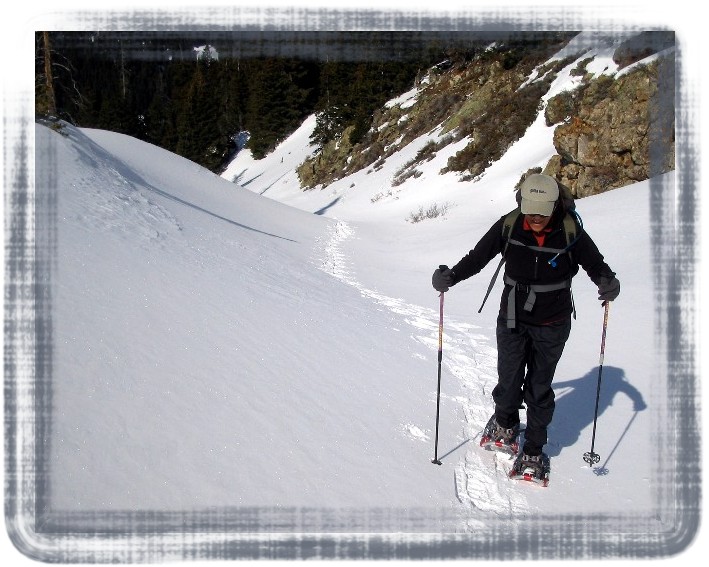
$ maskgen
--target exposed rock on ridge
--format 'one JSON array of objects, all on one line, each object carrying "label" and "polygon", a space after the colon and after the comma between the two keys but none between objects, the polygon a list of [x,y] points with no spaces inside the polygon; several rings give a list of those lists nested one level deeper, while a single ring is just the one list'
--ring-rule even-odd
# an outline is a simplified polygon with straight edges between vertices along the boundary
[{"label": "exposed rock on ridge", "polygon": [[416,166],[429,160],[446,145],[465,139],[469,140],[466,146],[450,159],[442,172],[459,171],[463,181],[477,178],[522,136],[542,108],[542,98],[559,71],[579,59],[572,73],[583,77],[579,87],[551,98],[544,109],[547,126],[555,126],[554,145],[557,152],[543,170],[568,186],[577,198],[596,194],[670,171],[675,168],[674,105],[674,32],[643,32],[618,47],[614,59],[620,69],[615,75],[589,73],[587,68],[593,57],[583,58],[582,51],[562,60],[545,63],[559,48],[559,44],[527,53],[497,47],[466,61],[433,68],[421,84],[415,105],[405,108],[400,105],[384,108],[375,114],[372,127],[361,142],[352,145],[347,129],[337,142],[330,143],[300,167],[298,172],[304,188],[323,186],[364,168],[379,168],[387,158],[420,136],[439,128],[440,135],[420,150],[417,155],[398,172],[392,183],[398,185],[419,174]]},{"label": "exposed rock on ridge", "polygon": [[554,132],[554,143],[557,153],[545,168],[545,173],[550,174],[569,187],[577,198],[595,194],[642,180],[674,169],[674,56],[669,54],[647,65],[641,65],[616,79],[603,75],[585,84],[576,91],[562,93],[549,101],[545,115],[548,126],[558,124]]}]

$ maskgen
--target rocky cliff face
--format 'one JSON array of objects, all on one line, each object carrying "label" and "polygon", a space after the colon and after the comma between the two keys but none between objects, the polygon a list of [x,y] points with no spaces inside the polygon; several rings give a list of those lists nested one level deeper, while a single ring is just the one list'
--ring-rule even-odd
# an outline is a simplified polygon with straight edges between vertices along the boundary
[{"label": "rocky cliff face", "polygon": [[674,58],[670,55],[646,65],[641,65],[614,79],[605,75],[589,81],[576,91],[563,93],[550,100],[546,109],[545,116],[548,125],[558,124],[554,132],[554,143],[557,153],[546,166],[545,171],[569,187],[577,197],[592,195],[649,178],[674,168]]},{"label": "rocky cliff face", "polygon": [[[440,135],[418,152],[417,156],[401,169],[393,181],[394,186],[417,174],[417,165],[431,159],[443,146],[466,139],[468,144],[451,158],[443,171],[460,171],[462,181],[474,179],[502,155],[525,131],[543,108],[548,126],[555,126],[554,143],[557,153],[543,169],[569,187],[575,196],[583,197],[626,185],[674,169],[674,50],[674,33],[657,32],[661,35],[640,34],[617,49],[613,60],[623,69],[613,75],[595,75],[586,71],[592,57],[584,59],[582,53],[545,63],[562,45],[557,44],[527,51],[499,46],[476,56],[473,60],[446,64],[432,69],[420,86],[416,104],[404,110],[400,104],[383,109],[374,116],[371,129],[360,142],[352,144],[347,129],[338,141],[327,145],[298,169],[304,188],[326,185],[361,169],[380,167],[387,158],[421,135],[440,127]],[[555,96],[543,107],[542,98],[559,71],[579,59],[573,71],[581,80],[578,89]]]}]

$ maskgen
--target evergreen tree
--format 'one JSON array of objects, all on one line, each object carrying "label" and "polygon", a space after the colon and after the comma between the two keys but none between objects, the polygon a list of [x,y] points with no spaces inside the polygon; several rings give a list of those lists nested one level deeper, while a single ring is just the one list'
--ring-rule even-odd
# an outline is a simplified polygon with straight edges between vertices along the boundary
[{"label": "evergreen tree", "polygon": [[248,96],[248,77],[240,59],[225,59],[219,65],[220,97],[218,102],[219,106],[217,113],[217,128],[220,139],[224,141],[225,145],[222,155],[223,163],[227,162],[237,150],[237,135],[246,130],[245,119]]},{"label": "evergreen tree", "polygon": [[[261,158],[300,125],[307,116],[316,112],[317,122],[313,140],[321,146],[340,136],[350,126],[350,143],[360,141],[370,129],[373,112],[387,100],[412,87],[418,72],[437,62],[456,44],[471,53],[475,43],[432,34],[370,32],[342,34],[287,34],[275,39],[250,36],[249,45],[243,44],[243,34],[213,36],[220,58],[212,59],[208,48],[198,60],[192,48],[206,42],[193,34],[136,32],[49,32],[58,116],[82,126],[113,130],[142,138],[218,171],[231,156],[235,135],[248,130],[250,137],[248,145],[256,158]],[[37,36],[37,101],[47,107],[48,93],[40,32]],[[324,60],[277,56],[286,44],[295,52],[312,47],[314,36]],[[348,58],[340,57],[346,44]]]},{"label": "evergreen tree", "polygon": [[63,53],[54,47],[56,36],[56,32],[35,32],[35,112],[39,115],[51,115],[72,121],[73,111],[78,108],[84,103],[82,90],[78,82],[80,74]]},{"label": "evergreen tree", "polygon": [[55,90],[54,85],[54,73],[52,63],[52,55],[50,34],[47,31],[36,34],[36,47],[35,45],[36,61],[35,110],[37,114],[52,116],[56,116],[57,112],[57,107]]},{"label": "evergreen tree", "polygon": [[178,117],[177,128],[178,137],[176,151],[180,155],[206,166],[214,166],[213,151],[215,139],[218,135],[216,126],[217,116],[217,108],[216,99],[213,88],[213,78],[210,72],[210,60],[206,58],[197,62],[192,80],[187,88],[187,95]]},{"label": "evergreen tree", "polygon": [[304,71],[297,61],[271,58],[259,62],[254,67],[250,83],[249,95],[246,108],[246,124],[251,136],[248,146],[256,158],[260,159],[289,133],[293,131],[305,117],[304,104],[309,94],[309,87],[298,83],[305,76]]}]

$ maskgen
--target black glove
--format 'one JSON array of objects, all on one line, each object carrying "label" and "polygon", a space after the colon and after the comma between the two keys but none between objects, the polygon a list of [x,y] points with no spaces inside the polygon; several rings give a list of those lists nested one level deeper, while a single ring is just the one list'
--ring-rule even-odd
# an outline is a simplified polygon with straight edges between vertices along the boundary
[{"label": "black glove", "polygon": [[434,271],[432,278],[432,284],[435,289],[440,292],[447,292],[450,287],[454,285],[454,272],[444,265],[442,265]]},{"label": "black glove", "polygon": [[618,279],[614,277],[602,277],[599,282],[598,286],[599,300],[604,301],[612,301],[616,299],[620,292],[620,284]]}]

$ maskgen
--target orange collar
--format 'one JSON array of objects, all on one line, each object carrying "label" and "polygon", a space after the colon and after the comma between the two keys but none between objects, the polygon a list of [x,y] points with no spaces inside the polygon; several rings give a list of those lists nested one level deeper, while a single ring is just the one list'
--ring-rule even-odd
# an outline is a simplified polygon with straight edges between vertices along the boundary
[{"label": "orange collar", "polygon": [[540,247],[544,245],[546,234],[550,233],[552,229],[549,225],[541,232],[538,233],[533,231],[531,227],[528,223],[525,216],[523,218],[523,228],[524,230],[532,232]]}]

